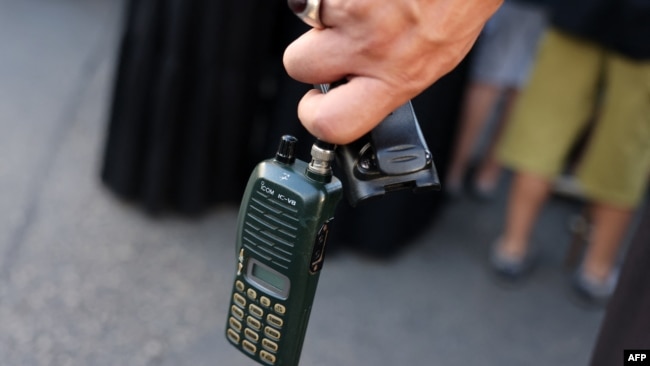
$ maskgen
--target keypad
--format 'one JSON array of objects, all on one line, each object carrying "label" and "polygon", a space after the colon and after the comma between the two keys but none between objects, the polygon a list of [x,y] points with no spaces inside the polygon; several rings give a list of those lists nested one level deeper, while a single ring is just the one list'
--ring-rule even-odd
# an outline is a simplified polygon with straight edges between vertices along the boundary
[{"label": "keypad", "polygon": [[267,326],[264,329],[264,334],[268,337],[274,340],[279,341],[281,337],[281,333],[277,330],[271,327]]},{"label": "keypad", "polygon": [[247,340],[243,340],[242,342],[242,346],[244,350],[254,355],[257,351],[257,347],[252,343]]},{"label": "keypad", "polygon": [[245,334],[246,338],[256,343],[259,341],[259,334],[251,329],[250,328],[246,328],[245,330]]},{"label": "keypad", "polygon": [[284,323],[282,318],[272,314],[269,314],[267,317],[267,322],[272,325],[280,329],[281,329]]},{"label": "keypad", "polygon": [[244,314],[245,316],[244,310],[243,310],[235,305],[232,305],[231,308],[231,314],[237,318],[237,319],[242,320],[244,319]]},{"label": "keypad", "polygon": [[266,338],[265,337],[262,341],[262,345],[263,347],[271,352],[276,353],[278,350],[279,349],[278,344]]},{"label": "keypad", "polygon": [[247,286],[244,281],[238,280],[235,283],[235,291],[233,295],[227,333],[227,337],[231,342],[258,359],[267,364],[272,366],[276,364],[282,332],[285,321],[284,317],[287,311],[285,305],[278,303],[274,303],[272,299],[266,296],[259,296],[256,290]]},{"label": "keypad", "polygon": [[243,282],[239,280],[237,280],[235,284],[236,287],[239,292],[244,292],[245,288],[245,286]]},{"label": "keypad", "polygon": [[233,299],[235,303],[236,304],[243,308],[245,308],[247,303],[246,299],[240,294],[239,293],[235,293],[233,296]]},{"label": "keypad", "polygon": [[260,358],[267,363],[272,365],[275,364],[276,360],[276,356],[275,355],[264,350],[260,351]]},{"label": "keypad", "polygon": [[232,317],[229,320],[229,327],[238,332],[240,332],[242,329],[242,325],[239,321]]},{"label": "keypad", "polygon": [[271,300],[268,298],[264,296],[263,296],[261,297],[260,298],[260,304],[265,307],[268,308],[271,306]]},{"label": "keypad", "polygon": [[250,304],[249,309],[250,314],[254,315],[256,317],[261,319],[264,315],[264,311],[258,306],[254,304]]},{"label": "keypad", "polygon": [[240,339],[239,333],[230,328],[227,331],[228,338],[233,342],[233,343],[238,344]]},{"label": "keypad", "polygon": [[259,331],[260,330],[262,329],[262,323],[257,319],[250,316],[247,319],[247,324],[249,327]]},{"label": "keypad", "polygon": [[278,314],[283,315],[286,313],[286,309],[283,305],[279,304],[275,304],[274,307],[274,309]]}]

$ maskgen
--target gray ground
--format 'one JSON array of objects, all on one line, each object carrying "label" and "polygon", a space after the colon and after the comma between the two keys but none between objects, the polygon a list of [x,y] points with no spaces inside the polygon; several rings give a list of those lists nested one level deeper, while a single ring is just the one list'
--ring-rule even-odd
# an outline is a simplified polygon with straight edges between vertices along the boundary
[{"label": "gray ground", "polygon": [[[123,3],[109,0],[0,0],[0,295],[0,365],[251,365],[250,361],[228,345],[223,334],[234,263],[234,227],[237,209],[222,206],[198,221],[169,217],[153,219],[117,199],[100,185],[98,178]],[[485,267],[486,248],[497,234],[502,220],[505,186],[495,201],[486,204],[464,199],[449,208],[438,225],[425,233],[409,250],[394,260],[382,263],[345,252],[328,260],[323,271],[303,354],[302,365],[447,365],[586,365],[603,312],[581,309],[569,299],[567,274],[561,266],[567,240],[566,219],[579,208],[565,201],[554,200],[544,212],[535,237],[544,247],[541,267],[523,287],[512,290],[495,284]]]}]

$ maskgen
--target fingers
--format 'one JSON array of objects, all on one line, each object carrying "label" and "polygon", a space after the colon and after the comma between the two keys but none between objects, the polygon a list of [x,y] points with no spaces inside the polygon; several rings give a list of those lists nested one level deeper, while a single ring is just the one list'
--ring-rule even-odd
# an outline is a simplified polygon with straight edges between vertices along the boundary
[{"label": "fingers", "polygon": [[[371,130],[390,113],[409,98],[408,93],[397,94],[394,80],[390,80],[395,73],[387,71],[382,59],[389,53],[387,48],[378,47],[379,43],[392,38],[385,34],[399,34],[393,27],[376,27],[375,23],[383,21],[386,13],[394,14],[386,6],[378,8],[374,0],[357,0],[353,2],[342,0],[321,0],[321,20],[327,27],[323,29],[312,29],[304,34],[286,48],[283,59],[286,71],[293,79],[310,84],[332,83],[347,78],[347,83],[332,90],[327,95],[314,90],[306,94],[299,104],[298,115],[301,122],[312,135],[324,141],[336,144],[348,144]],[[407,89],[404,85],[400,84],[401,89]],[[377,28],[381,31],[370,31]]]},{"label": "fingers", "polygon": [[283,62],[289,75],[299,81],[311,84],[331,83],[345,78],[349,82],[323,95],[316,91],[307,93],[299,104],[298,112],[301,122],[313,135],[325,141],[337,144],[345,144],[355,140],[371,130],[387,115],[452,69],[465,55],[478,35],[485,21],[496,9],[501,0],[430,0],[424,1],[402,0],[320,0],[320,18],[327,28],[310,30],[290,45],[285,51]]},{"label": "fingers", "polygon": [[392,92],[380,81],[374,79],[362,77],[355,77],[347,83],[336,88],[325,94],[312,90],[306,94],[300,102],[298,109],[298,115],[302,123],[311,134],[324,141],[336,144],[347,144],[357,139],[371,130],[393,111],[408,99],[402,100],[397,96],[385,97]]},{"label": "fingers", "polygon": [[328,83],[339,80],[352,73],[350,69],[344,69],[345,66],[352,65],[344,60],[350,53],[342,47],[342,43],[346,41],[337,34],[337,30],[327,28],[322,30],[316,29],[312,29],[301,36],[287,47],[284,54],[283,61],[286,70],[289,75],[296,80],[310,84]]},{"label": "fingers", "polygon": [[305,33],[286,48],[283,59],[285,68],[291,77],[299,81],[312,84],[333,82],[349,75],[364,75],[364,71],[368,69],[368,55],[360,51],[367,47],[371,39],[380,38],[377,34],[368,31],[368,24],[361,21],[362,16],[369,17],[374,0],[357,0],[353,2],[342,0],[321,0],[321,20],[327,27],[323,29],[312,29]]}]

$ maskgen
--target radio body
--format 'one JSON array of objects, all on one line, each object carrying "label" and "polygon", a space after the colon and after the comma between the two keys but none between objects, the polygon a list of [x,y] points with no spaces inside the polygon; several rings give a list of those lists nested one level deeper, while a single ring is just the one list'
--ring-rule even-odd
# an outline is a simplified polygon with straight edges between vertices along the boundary
[{"label": "radio body", "polygon": [[239,212],[236,243],[237,267],[230,303],[226,334],[228,340],[245,354],[263,364],[275,366],[294,366],[298,363],[323,262],[329,226],[342,193],[342,183],[332,175],[328,160],[333,159],[333,153],[315,146],[317,156],[309,164],[293,157],[295,138],[284,136],[276,157],[259,163],[250,176]]},{"label": "radio body", "polygon": [[[263,364],[273,366],[297,366],[298,364],[324,257],[329,226],[344,188],[340,180],[333,176],[331,165],[334,160],[338,161],[342,171],[347,199],[352,206],[364,201],[380,197],[393,190],[410,189],[416,192],[441,189],[435,166],[410,101],[389,115],[371,132],[351,144],[338,147],[318,140],[312,147],[310,164],[296,159],[294,153],[297,140],[291,136],[282,137],[276,156],[257,165],[249,179],[239,212],[236,243],[237,265],[230,303],[226,334],[227,339],[246,355]],[[330,89],[330,85],[318,84],[318,89],[325,93]]]}]

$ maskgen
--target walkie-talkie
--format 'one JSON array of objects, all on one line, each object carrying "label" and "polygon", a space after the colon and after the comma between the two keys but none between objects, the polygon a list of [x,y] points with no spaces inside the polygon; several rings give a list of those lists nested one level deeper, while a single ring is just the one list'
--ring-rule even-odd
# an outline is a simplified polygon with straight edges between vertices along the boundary
[{"label": "walkie-talkie", "polygon": [[[440,185],[432,157],[423,138],[412,107],[410,101],[385,118],[373,131],[350,145],[337,146],[317,140],[312,147],[310,164],[295,158],[296,138],[283,135],[275,157],[257,165],[249,179],[239,211],[236,248],[237,257],[236,272],[230,303],[226,332],[227,339],[245,354],[263,364],[273,366],[297,366],[299,360],[320,273],[323,263],[329,226],[344,189],[351,205],[382,196],[387,192],[408,188],[417,191],[438,189]],[[332,174],[332,162],[338,160],[344,179],[344,184]],[[322,92],[327,92],[329,85],[318,85]]]},{"label": "walkie-talkie", "polygon": [[245,354],[262,364],[282,366],[294,366],[298,364],[321,268],[323,264],[329,225],[342,194],[342,184],[332,173],[331,163],[335,158],[333,145],[318,141],[312,146],[310,164],[295,158],[294,153],[297,140],[291,136],[283,136],[275,158],[258,163],[250,177],[239,212],[236,249],[237,255],[236,274],[231,297],[226,332],[227,339]]}]

